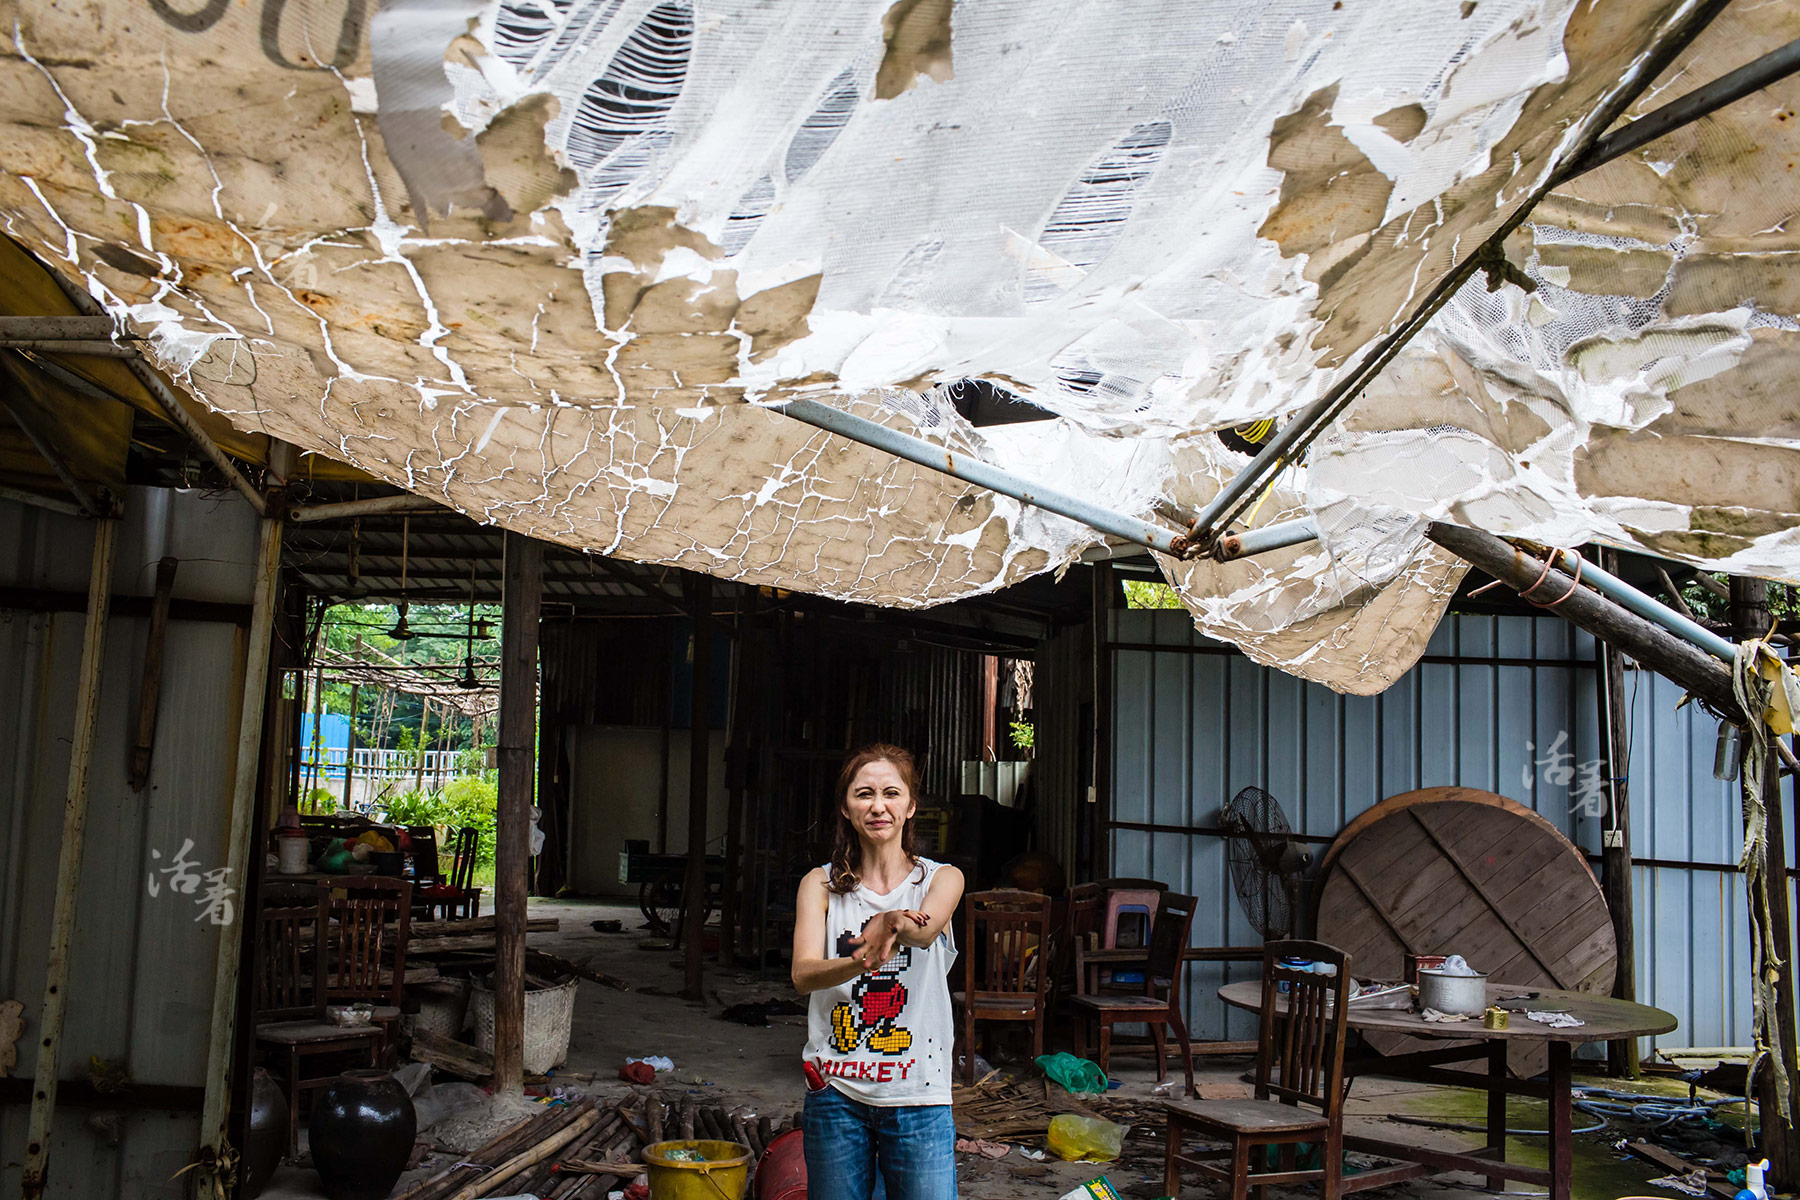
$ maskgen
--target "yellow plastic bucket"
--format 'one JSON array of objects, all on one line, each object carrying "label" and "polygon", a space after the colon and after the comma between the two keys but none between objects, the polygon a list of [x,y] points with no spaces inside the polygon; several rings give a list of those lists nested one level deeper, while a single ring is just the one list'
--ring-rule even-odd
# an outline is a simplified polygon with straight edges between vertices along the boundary
[{"label": "yellow plastic bucket", "polygon": [[[652,1200],[743,1200],[752,1153],[749,1147],[737,1142],[717,1140],[673,1140],[646,1145],[642,1151],[642,1160],[646,1164]],[[671,1152],[691,1152],[699,1156],[697,1161],[669,1157]]]}]

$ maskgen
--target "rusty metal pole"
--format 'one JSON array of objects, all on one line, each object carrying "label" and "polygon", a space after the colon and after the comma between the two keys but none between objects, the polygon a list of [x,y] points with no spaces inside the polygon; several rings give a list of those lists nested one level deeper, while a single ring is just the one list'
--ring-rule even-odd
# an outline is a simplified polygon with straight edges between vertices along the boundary
[{"label": "rusty metal pole", "polygon": [[67,981],[82,862],[89,794],[88,783],[97,718],[109,600],[116,545],[117,520],[109,518],[94,522],[94,545],[69,766],[57,881],[46,967],[44,1004],[37,1030],[37,1054],[21,1194],[28,1200],[41,1196],[45,1187],[58,1082]]},{"label": "rusty metal pole", "polygon": [[[278,505],[269,505],[260,526],[250,628],[247,640],[226,851],[226,878],[243,888],[253,839],[271,653],[278,600],[278,583],[283,527]],[[227,1149],[230,1084],[243,940],[234,929],[222,927],[216,962],[201,1131],[203,1168],[219,1162]],[[238,919],[255,920],[256,897],[239,893]]]},{"label": "rusty metal pole", "polygon": [[710,656],[712,577],[694,573],[689,595],[692,612],[693,644],[690,696],[690,727],[689,800],[686,873],[684,879],[682,913],[686,971],[683,996],[690,1000],[703,1000],[703,931],[707,905],[706,851],[709,784],[711,683]]},{"label": "rusty metal pole", "polygon": [[504,582],[502,627],[495,907],[496,929],[494,1092],[522,1095],[523,1079],[524,970],[529,858],[529,830],[535,775],[539,624],[543,571],[543,543],[509,531],[504,537]]}]

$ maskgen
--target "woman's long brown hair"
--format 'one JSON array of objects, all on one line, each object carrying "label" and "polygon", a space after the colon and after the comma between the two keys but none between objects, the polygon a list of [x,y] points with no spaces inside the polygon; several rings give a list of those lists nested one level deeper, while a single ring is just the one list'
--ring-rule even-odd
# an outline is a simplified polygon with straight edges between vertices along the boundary
[{"label": "woman's long brown hair", "polygon": [[[858,773],[870,763],[884,761],[895,767],[913,802],[915,814],[919,797],[916,765],[913,757],[906,749],[886,744],[873,744],[854,753],[844,763],[835,788],[837,818],[827,887],[832,893],[843,894],[854,890],[860,883],[862,848],[857,832],[845,812],[849,789]],[[902,828],[901,847],[911,863],[917,864],[914,819],[908,816]]]}]

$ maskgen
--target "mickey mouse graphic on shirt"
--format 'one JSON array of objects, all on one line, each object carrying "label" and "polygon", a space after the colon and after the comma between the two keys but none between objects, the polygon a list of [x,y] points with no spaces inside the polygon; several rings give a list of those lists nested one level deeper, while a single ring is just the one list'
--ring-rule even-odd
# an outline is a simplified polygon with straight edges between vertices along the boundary
[{"label": "mickey mouse graphic on shirt", "polygon": [[[908,992],[900,977],[911,964],[911,948],[899,947],[893,958],[879,968],[858,977],[853,987],[850,1001],[837,1004],[831,1012],[831,1045],[840,1054],[849,1054],[865,1044],[870,1052],[897,1057],[911,1047],[913,1036],[910,1030],[898,1024],[908,1000]],[[846,930],[838,936],[838,955],[846,958],[852,954],[854,933]]]}]

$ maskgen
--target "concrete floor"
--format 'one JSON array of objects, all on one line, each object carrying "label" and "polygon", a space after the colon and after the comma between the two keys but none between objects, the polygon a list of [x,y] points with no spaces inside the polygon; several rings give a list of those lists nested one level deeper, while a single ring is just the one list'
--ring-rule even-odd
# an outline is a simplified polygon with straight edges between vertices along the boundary
[{"label": "concrete floor", "polygon": [[[669,950],[642,948],[650,939],[634,906],[534,899],[530,915],[562,918],[559,932],[530,935],[532,944],[631,983],[626,993],[584,982],[580,984],[567,1063],[555,1072],[550,1084],[596,1094],[606,1104],[642,1089],[618,1081],[617,1071],[627,1058],[663,1054],[707,1083],[689,1086],[659,1075],[657,1087],[668,1095],[690,1090],[701,1094],[702,1102],[784,1116],[799,1109],[804,1093],[799,1057],[805,1036],[803,1016],[774,1017],[769,1028],[749,1028],[724,1021],[717,1015],[730,1004],[793,996],[783,969],[766,980],[708,962],[703,1003],[680,999],[682,958]],[[1102,1173],[1126,1196],[1160,1197],[1160,1153],[1154,1141],[1130,1138],[1124,1159],[1105,1165],[1026,1160],[1016,1148],[1002,1160],[959,1155],[960,1195],[976,1200],[1052,1200]],[[1484,1100],[1476,1093],[1365,1078],[1357,1082],[1347,1106],[1347,1129],[1389,1139],[1449,1148],[1476,1144],[1476,1136],[1394,1122],[1394,1114],[1479,1123]],[[1642,1130],[1612,1127],[1577,1138],[1575,1195],[1583,1200],[1680,1195],[1646,1183],[1663,1172],[1612,1150],[1620,1138],[1641,1136]],[[1473,1176],[1450,1175],[1403,1184],[1370,1195],[1438,1200],[1493,1195]],[[1153,1098],[1154,1070],[1146,1058],[1119,1058],[1113,1068],[1121,1084],[1114,1097]],[[1196,1071],[1210,1095],[1246,1094],[1243,1059],[1228,1059]],[[289,1163],[263,1195],[282,1198],[318,1196],[316,1174]],[[1514,1099],[1508,1119],[1515,1128],[1543,1128],[1544,1104]],[[1509,1157],[1541,1166],[1546,1158],[1542,1138],[1510,1138]],[[596,919],[621,919],[622,933],[596,933],[589,924]],[[1198,1183],[1188,1183],[1182,1195],[1196,1198],[1216,1194]],[[1276,1196],[1316,1196],[1315,1189],[1270,1189]],[[995,1064],[1035,1076],[1035,1066],[1001,1061]],[[429,1159],[418,1175],[428,1173],[448,1158]],[[1508,1195],[1541,1195],[1514,1183]]]}]

